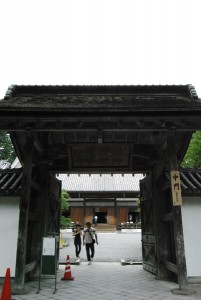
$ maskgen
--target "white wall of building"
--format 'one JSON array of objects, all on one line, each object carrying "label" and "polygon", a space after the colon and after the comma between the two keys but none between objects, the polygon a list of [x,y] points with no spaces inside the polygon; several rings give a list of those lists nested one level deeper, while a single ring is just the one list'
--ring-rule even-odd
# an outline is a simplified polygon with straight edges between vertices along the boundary
[{"label": "white wall of building", "polygon": [[186,259],[187,267],[187,277],[201,276],[201,235],[200,231],[201,227],[201,197],[197,197],[183,197],[182,214],[183,228]]},{"label": "white wall of building", "polygon": [[11,269],[11,277],[15,276],[16,255],[17,247],[18,228],[19,218],[19,204],[20,198],[14,197],[0,197],[0,221],[1,219],[0,233],[0,277],[5,277],[6,269],[9,268]]}]

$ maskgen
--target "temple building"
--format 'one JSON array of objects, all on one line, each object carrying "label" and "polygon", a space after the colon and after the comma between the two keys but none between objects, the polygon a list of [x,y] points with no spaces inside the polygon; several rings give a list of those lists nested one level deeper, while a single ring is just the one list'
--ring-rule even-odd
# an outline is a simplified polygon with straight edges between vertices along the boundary
[{"label": "temple building", "polygon": [[78,221],[82,224],[88,221],[93,222],[95,214],[98,218],[97,223],[112,225],[117,225],[123,222],[127,222],[131,221],[135,223],[140,221],[140,188],[139,181],[145,176],[142,174],[60,174],[57,178],[62,181],[62,189],[66,189],[69,194],[70,217],[74,222]]}]

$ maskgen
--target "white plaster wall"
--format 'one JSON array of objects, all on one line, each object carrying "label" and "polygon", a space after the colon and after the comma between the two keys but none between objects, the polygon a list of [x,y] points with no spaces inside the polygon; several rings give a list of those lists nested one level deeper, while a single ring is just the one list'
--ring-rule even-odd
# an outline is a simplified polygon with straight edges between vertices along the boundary
[{"label": "white plaster wall", "polygon": [[5,277],[6,269],[9,268],[11,269],[11,277],[15,276],[16,253],[17,247],[18,228],[19,218],[19,202],[20,198],[15,197],[0,197],[0,277]]},{"label": "white plaster wall", "polygon": [[201,231],[201,197],[183,197],[182,214],[183,228],[186,259],[187,267],[187,277],[196,276],[201,276],[201,234],[200,229]]}]

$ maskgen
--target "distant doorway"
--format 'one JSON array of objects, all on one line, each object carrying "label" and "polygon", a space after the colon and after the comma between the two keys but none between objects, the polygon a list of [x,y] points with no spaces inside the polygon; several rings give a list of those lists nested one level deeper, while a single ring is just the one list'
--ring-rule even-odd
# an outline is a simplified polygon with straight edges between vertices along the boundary
[{"label": "distant doorway", "polygon": [[134,223],[139,221],[140,220],[139,213],[140,212],[128,212],[128,220],[129,222],[133,222]]},{"label": "distant doorway", "polygon": [[98,212],[94,213],[96,214],[98,218],[97,221],[98,224],[102,223],[107,224],[107,212]]}]

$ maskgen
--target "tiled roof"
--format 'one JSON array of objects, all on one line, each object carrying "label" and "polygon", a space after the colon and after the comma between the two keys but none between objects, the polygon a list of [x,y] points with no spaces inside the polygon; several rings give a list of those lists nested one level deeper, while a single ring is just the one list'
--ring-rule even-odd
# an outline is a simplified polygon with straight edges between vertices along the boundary
[{"label": "tiled roof", "polygon": [[[132,192],[134,191],[137,192],[140,190],[139,185],[139,180],[143,179],[143,174],[123,174],[90,174],[60,174],[57,178],[62,181],[62,188],[70,192],[94,192],[102,191],[111,192],[115,191]],[[22,169],[8,169],[6,170],[0,170],[0,195],[19,196],[21,192],[21,187]],[[201,195],[201,170],[183,169],[180,173],[181,180],[182,196]]]},{"label": "tiled roof", "polygon": [[6,160],[0,160],[0,169],[3,169],[1,170],[6,169],[10,167],[10,163]]},{"label": "tiled roof", "polygon": [[183,169],[181,173],[180,171],[181,184],[182,194],[186,196],[189,195],[201,195],[201,170]]},{"label": "tiled roof", "polygon": [[0,107],[4,109],[9,107],[38,109],[40,107],[49,109],[55,108],[57,109],[67,107],[68,109],[71,107],[78,108],[86,110],[86,107],[90,107],[96,109],[100,107],[108,108],[117,106],[123,110],[128,107],[131,109],[143,111],[150,110],[150,107],[157,111],[159,108],[168,110],[174,108],[196,108],[201,106],[201,102],[197,95],[195,88],[191,85],[152,85],[120,86],[26,86],[14,85],[9,87],[4,98],[0,102]]},{"label": "tiled roof", "polygon": [[140,180],[144,177],[143,174],[123,174],[125,175],[119,174],[90,174],[92,175],[86,174],[61,174],[57,177],[62,181],[62,188],[70,192],[81,191],[118,191],[135,191],[135,192],[140,190],[139,184],[139,180]]},{"label": "tiled roof", "polygon": [[21,192],[21,183],[22,173],[21,169],[16,170],[12,169],[13,170],[8,169],[10,170],[5,170],[0,172],[0,195],[15,196],[20,196]]}]

